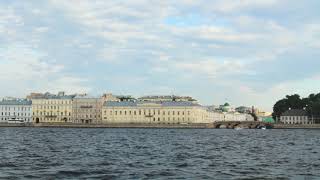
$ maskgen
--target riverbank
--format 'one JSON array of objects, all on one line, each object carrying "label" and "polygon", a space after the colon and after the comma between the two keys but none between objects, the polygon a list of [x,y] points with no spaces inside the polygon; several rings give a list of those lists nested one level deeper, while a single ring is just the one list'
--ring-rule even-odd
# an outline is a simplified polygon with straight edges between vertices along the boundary
[{"label": "riverbank", "polygon": [[16,124],[0,123],[0,127],[22,127],[47,128],[188,128],[192,129],[199,128],[197,129],[209,128],[209,124],[184,124],[186,125],[178,124],[77,124],[55,123],[51,123],[27,124]]},{"label": "riverbank", "polygon": [[320,129],[320,124],[301,124],[297,125],[291,124],[274,124],[273,128],[276,129]]},{"label": "riverbank", "polygon": [[[212,124],[87,124],[57,123],[53,123],[25,124],[16,124],[4,123],[0,123],[0,127],[23,127],[44,128],[170,128],[174,129],[178,128],[193,129],[216,129],[214,128],[217,127]],[[295,125],[287,124],[274,124],[272,128],[275,129],[320,129],[320,124]]]}]

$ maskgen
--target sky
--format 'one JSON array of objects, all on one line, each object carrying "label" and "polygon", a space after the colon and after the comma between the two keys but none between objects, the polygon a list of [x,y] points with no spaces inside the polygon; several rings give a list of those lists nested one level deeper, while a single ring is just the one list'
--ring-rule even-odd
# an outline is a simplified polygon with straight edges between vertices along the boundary
[{"label": "sky", "polygon": [[0,97],[9,96],[24,97],[31,92],[52,92],[65,91],[69,93],[86,93],[97,95],[107,92],[117,94],[138,96],[149,95],[189,95],[199,100],[204,105],[221,104],[227,101],[234,106],[245,105],[258,107],[270,112],[275,102],[288,94],[298,93],[303,96],[313,93],[318,93],[320,88],[320,0],[155,0],[119,0],[115,1],[95,0],[0,0]]}]

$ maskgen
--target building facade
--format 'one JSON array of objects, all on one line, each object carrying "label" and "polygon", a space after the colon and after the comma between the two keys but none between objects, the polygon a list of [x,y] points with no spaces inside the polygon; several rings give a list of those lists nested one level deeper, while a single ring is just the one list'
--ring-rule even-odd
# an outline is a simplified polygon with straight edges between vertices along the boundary
[{"label": "building facade", "polygon": [[78,95],[73,99],[72,112],[72,122],[75,123],[82,123],[89,124],[93,123],[97,124],[101,123],[101,118],[102,114],[101,112],[104,99],[102,98],[91,97],[85,94],[83,95]]},{"label": "building facade", "polygon": [[280,122],[281,122],[285,124],[312,124],[312,121],[309,120],[309,118],[308,114],[306,110],[296,109],[291,109],[283,113],[280,117]]},{"label": "building facade", "polygon": [[254,121],[254,118],[249,114],[243,113],[233,112],[229,113],[231,112],[227,113],[223,113],[223,117],[222,121]]},{"label": "building facade", "polygon": [[207,112],[206,108],[194,103],[190,102],[182,102],[184,101],[176,102],[143,102],[140,101],[136,102],[105,102],[105,103],[102,109],[102,123],[129,123],[166,124],[180,124],[203,123],[209,123],[210,117]]},{"label": "building facade", "polygon": [[72,102],[75,95],[65,95],[64,92],[60,92],[58,95],[47,93],[41,95],[37,95],[37,96],[32,98],[32,117],[33,123],[63,123],[72,122]]},{"label": "building facade", "polygon": [[1,101],[0,102],[0,122],[3,123],[28,123],[32,122],[32,110],[31,101],[26,99],[6,98]]}]

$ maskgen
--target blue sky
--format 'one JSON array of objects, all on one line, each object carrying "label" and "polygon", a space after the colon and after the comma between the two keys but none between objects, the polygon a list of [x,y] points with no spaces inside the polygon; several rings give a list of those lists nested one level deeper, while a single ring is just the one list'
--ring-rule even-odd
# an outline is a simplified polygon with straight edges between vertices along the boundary
[{"label": "blue sky", "polygon": [[106,92],[118,94],[131,94],[135,96],[165,94],[189,95],[195,97],[203,104],[220,104],[227,101],[235,105],[253,105],[270,111],[276,100],[288,94],[299,93],[304,96],[314,92],[320,92],[320,11],[319,13],[320,1],[316,0],[205,0],[172,0],[168,1],[132,0],[107,1],[101,0],[49,0],[45,1],[35,0],[22,1],[14,0],[2,0],[0,4],[0,68],[1,96],[17,96],[22,97],[31,92],[58,91],[64,90],[69,93],[81,93],[85,92],[96,95]]}]

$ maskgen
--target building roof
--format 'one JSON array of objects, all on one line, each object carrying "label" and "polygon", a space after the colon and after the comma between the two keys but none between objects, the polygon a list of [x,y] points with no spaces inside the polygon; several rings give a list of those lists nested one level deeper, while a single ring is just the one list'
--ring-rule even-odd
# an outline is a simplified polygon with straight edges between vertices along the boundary
[{"label": "building roof", "polygon": [[298,109],[290,109],[292,110],[288,110],[281,115],[282,116],[308,116],[308,114],[306,110]]},{"label": "building roof", "polygon": [[148,96],[143,96],[137,99],[140,100],[161,100],[165,99],[167,100],[171,100],[173,101],[174,99],[181,100],[196,101],[196,100],[189,96],[183,96],[167,95],[152,95]]},{"label": "building roof", "polygon": [[173,102],[169,101],[161,102],[140,102],[124,101],[120,102],[108,101],[104,103],[104,106],[113,107],[132,107],[136,106],[151,105],[157,105],[165,107],[169,107],[188,106],[199,106],[201,105],[190,102],[183,101]]},{"label": "building roof", "polygon": [[66,95],[62,92],[61,91],[58,95],[49,93],[48,92],[44,94],[39,94],[36,96],[32,97],[32,99],[72,99],[77,95]]},{"label": "building roof", "polygon": [[32,101],[25,99],[8,99],[10,100],[6,99],[4,99],[0,101],[0,105],[31,105],[32,103]]},{"label": "building roof", "polygon": [[73,98],[76,99],[100,99],[97,97],[85,94],[78,94]]}]

